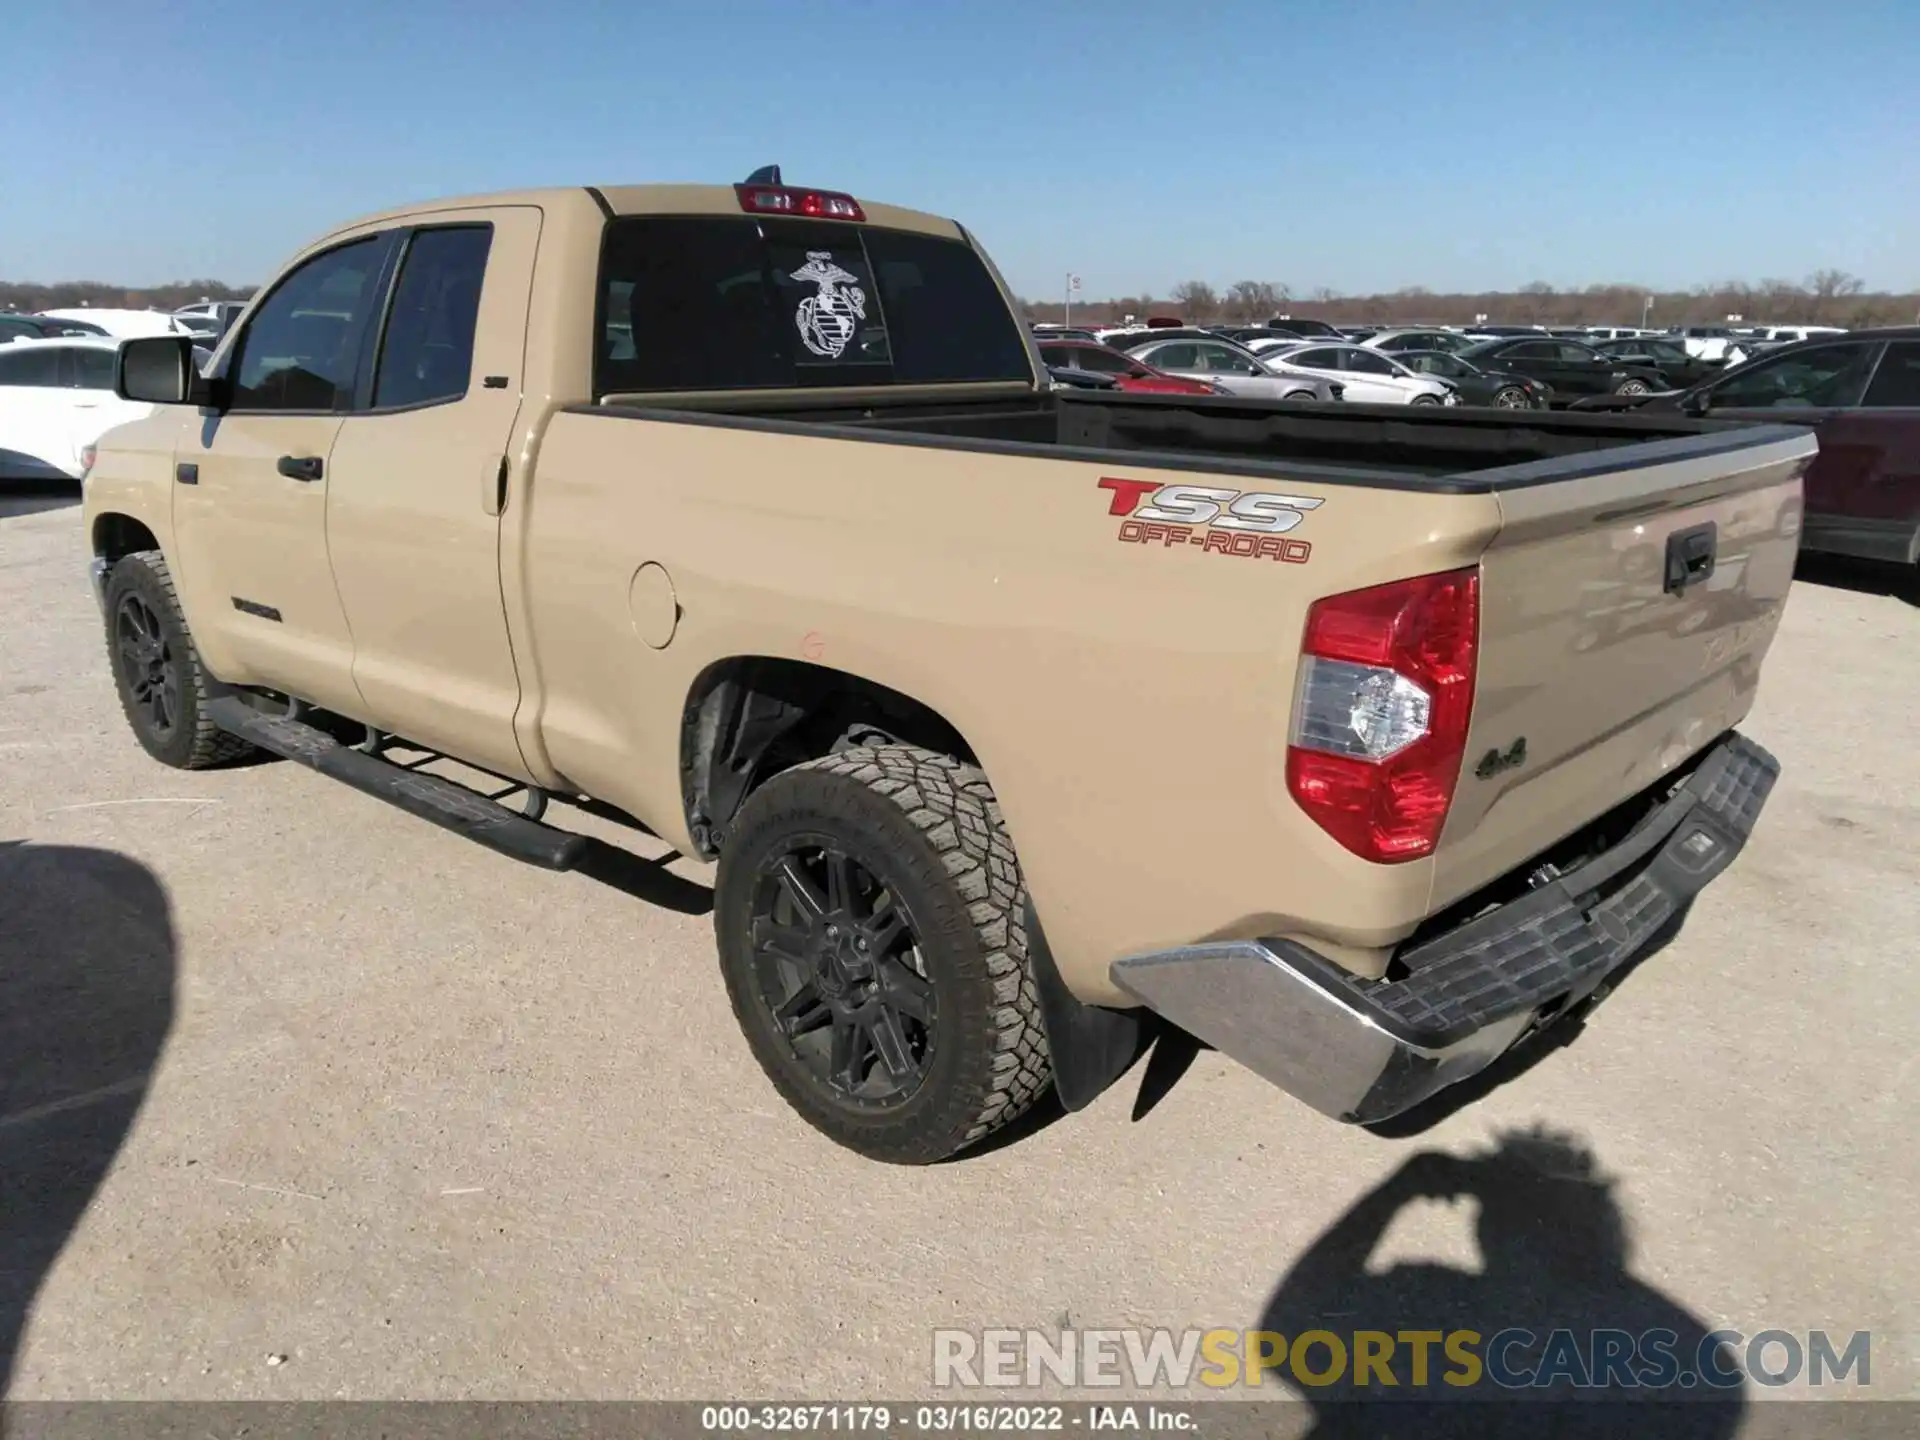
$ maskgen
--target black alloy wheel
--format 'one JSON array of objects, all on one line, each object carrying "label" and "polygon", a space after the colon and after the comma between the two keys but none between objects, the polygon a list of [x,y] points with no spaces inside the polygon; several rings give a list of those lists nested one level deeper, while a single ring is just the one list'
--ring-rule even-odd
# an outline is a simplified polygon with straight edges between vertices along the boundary
[{"label": "black alloy wheel", "polygon": [[898,1106],[921,1089],[934,1054],[939,1004],[919,949],[918,929],[900,894],[868,863],[853,857],[832,837],[810,834],[766,855],[755,868],[751,933],[756,976],[786,1049],[827,1099],[866,1110]]},{"label": "black alloy wheel", "polygon": [[733,1009],[756,1060],[780,1095],[805,1120],[840,1145],[889,1163],[928,1164],[962,1151],[1027,1111],[1053,1082],[1028,944],[1024,879],[987,776],[956,757],[908,745],[853,746],[794,766],[764,781],[735,813],[719,856],[714,911],[720,966]]},{"label": "black alloy wheel", "polygon": [[182,712],[182,667],[159,615],[142,594],[131,592],[121,595],[114,617],[114,645],[118,668],[129,698],[129,717],[159,745],[164,746],[175,736]]}]

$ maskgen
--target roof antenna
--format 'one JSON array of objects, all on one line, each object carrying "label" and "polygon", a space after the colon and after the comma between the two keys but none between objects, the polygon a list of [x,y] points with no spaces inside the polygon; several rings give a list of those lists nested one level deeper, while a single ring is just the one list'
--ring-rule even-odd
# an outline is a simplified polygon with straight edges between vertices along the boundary
[{"label": "roof antenna", "polygon": [[783,184],[780,168],[776,163],[758,168],[749,175],[744,183],[748,185],[760,185],[779,186]]}]

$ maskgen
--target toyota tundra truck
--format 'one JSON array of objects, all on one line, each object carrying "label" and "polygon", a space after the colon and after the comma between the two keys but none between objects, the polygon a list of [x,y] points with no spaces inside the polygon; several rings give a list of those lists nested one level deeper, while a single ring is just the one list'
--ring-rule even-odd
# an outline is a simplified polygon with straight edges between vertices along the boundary
[{"label": "toyota tundra truck", "polygon": [[720,972],[753,1055],[790,1106],[833,1140],[886,1162],[930,1162],[976,1143],[1054,1089],[1068,1110],[1089,1104],[1169,1021],[1335,1119],[1377,1124],[1481,1069],[1523,1038],[1584,1011],[1737,855],[1778,771],[1741,733],[1790,586],[1813,439],[1804,429],[1663,415],[1563,415],[1056,390],[1004,282],[962,224],[783,180],[771,166],[745,183],[555,189],[437,202],[357,220],[313,243],[263,287],[202,369],[185,337],[128,340],[118,357],[118,392],[160,408],[101,439],[86,475],[84,517],[113,676],[132,733],[157,762],[192,770],[265,750],[525,862],[565,871],[588,851],[574,815],[614,816],[717,868],[713,908]]}]

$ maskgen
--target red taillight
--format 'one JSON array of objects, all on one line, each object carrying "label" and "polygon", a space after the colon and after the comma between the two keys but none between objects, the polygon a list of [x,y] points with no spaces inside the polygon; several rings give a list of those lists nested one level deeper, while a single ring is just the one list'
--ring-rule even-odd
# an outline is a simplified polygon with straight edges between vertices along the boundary
[{"label": "red taillight", "polygon": [[1473,704],[1478,632],[1478,570],[1466,569],[1416,578],[1319,600],[1309,609],[1287,761],[1288,789],[1304,810],[1345,848],[1367,860],[1389,863],[1415,859],[1433,852],[1458,781]]},{"label": "red taillight", "polygon": [[781,186],[757,185],[735,186],[743,211],[864,222],[864,213],[856,200],[846,194]]}]

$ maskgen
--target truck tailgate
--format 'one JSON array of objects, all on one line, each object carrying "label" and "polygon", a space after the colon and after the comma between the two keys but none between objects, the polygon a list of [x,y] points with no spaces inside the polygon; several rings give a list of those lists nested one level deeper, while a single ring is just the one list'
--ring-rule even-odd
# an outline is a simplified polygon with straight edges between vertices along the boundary
[{"label": "truck tailgate", "polygon": [[1799,543],[1802,477],[1818,447],[1810,430],[1770,426],[1658,443],[1634,452],[1643,462],[1625,469],[1602,453],[1571,476],[1566,460],[1497,471],[1503,524],[1481,561],[1481,628],[1474,711],[1460,779],[1435,858],[1433,907],[1444,907],[1524,863],[1682,764],[1745,716],[1787,597]]}]

